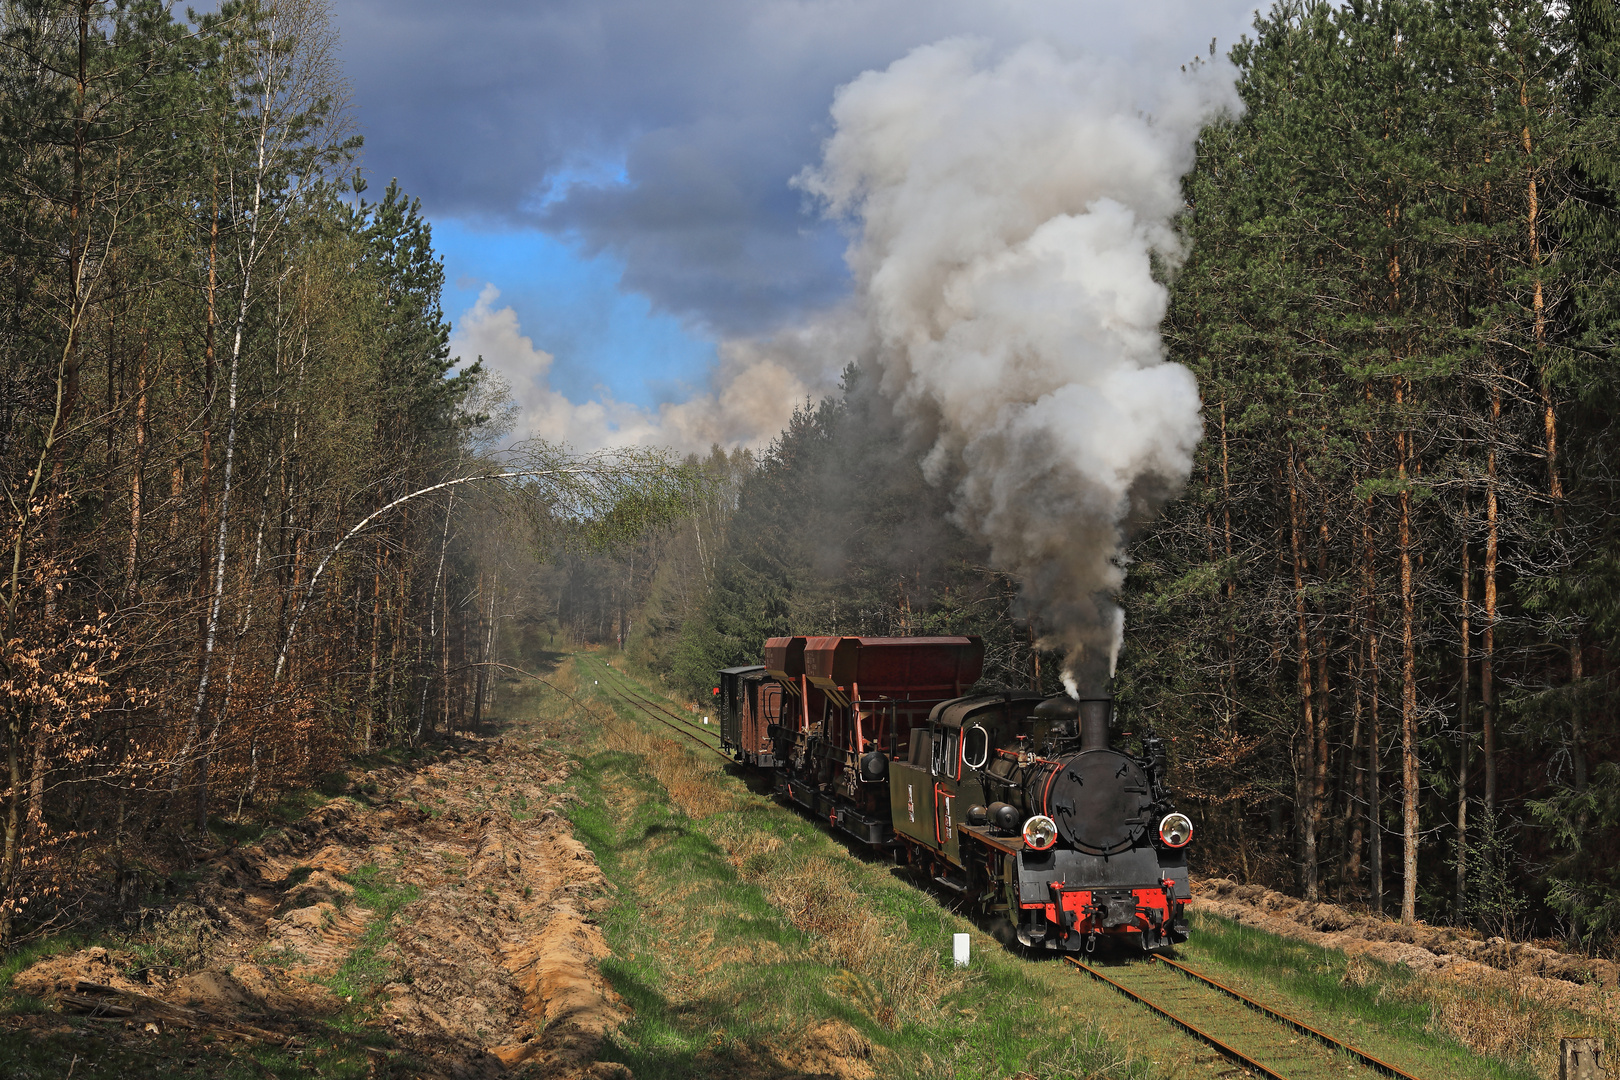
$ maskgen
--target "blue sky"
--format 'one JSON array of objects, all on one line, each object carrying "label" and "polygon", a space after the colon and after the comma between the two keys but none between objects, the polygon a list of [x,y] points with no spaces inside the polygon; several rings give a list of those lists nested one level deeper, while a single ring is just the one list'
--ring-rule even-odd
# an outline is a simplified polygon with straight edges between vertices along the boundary
[{"label": "blue sky", "polygon": [[702,385],[716,359],[714,338],[674,315],[654,311],[647,297],[621,288],[622,264],[610,254],[583,256],[574,244],[534,228],[508,224],[476,228],[450,216],[434,221],[433,244],[444,261],[446,272],[445,310],[453,320],[472,307],[485,284],[493,284],[501,291],[500,304],[511,306],[539,345],[557,357],[550,373],[551,385],[576,402],[590,398],[604,385],[616,399],[647,407],[688,397],[694,387]]},{"label": "blue sky", "polygon": [[[1249,27],[1254,0],[876,0],[331,0],[355,114],[366,141],[362,165],[375,191],[394,177],[422,202],[447,270],[446,313],[458,324],[460,348],[487,349],[524,404],[531,435],[566,413],[568,437],[589,441],[634,428],[643,439],[662,439],[672,407],[688,402],[688,420],[766,358],[776,374],[767,408],[758,393],[727,424],[699,424],[678,439],[767,441],[796,400],[829,392],[848,355],[801,331],[848,302],[851,279],[840,257],[847,238],[791,181],[819,158],[835,93],[865,70],[882,70],[920,45],[964,35],[1003,51],[1037,39],[1072,54],[1123,62],[1150,88],[1217,39],[1222,53]],[[499,318],[466,319],[486,282],[499,289]]]}]

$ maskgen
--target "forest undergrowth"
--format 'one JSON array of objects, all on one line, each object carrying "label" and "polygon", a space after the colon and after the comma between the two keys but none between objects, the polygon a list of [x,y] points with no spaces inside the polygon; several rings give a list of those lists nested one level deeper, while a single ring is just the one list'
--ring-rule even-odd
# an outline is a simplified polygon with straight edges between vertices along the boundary
[{"label": "forest undergrowth", "polygon": [[411,762],[356,772],[340,793],[278,830],[199,853],[197,870],[168,897],[155,898],[136,925],[107,924],[15,954],[0,975],[0,1075],[8,1078],[275,1077],[506,1077],[609,1080],[626,1075],[620,1066],[592,1072],[603,1032],[623,1019],[594,964],[606,951],[590,918],[608,887],[561,812],[569,759],[532,738],[547,726],[543,710],[534,710],[522,735],[484,733],[440,740]]}]

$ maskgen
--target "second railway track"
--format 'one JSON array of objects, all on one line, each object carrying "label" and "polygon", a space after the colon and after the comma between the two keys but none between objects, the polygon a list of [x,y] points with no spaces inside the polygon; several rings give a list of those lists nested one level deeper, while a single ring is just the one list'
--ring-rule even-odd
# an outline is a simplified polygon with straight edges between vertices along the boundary
[{"label": "second railway track", "polygon": [[1156,957],[1126,965],[1104,966],[1067,958],[1069,963],[1135,1001],[1204,1042],[1251,1073],[1277,1080],[1302,1080],[1372,1073],[1403,1080],[1420,1080],[1412,1074],[1332,1036],[1280,1010],[1257,1001],[1175,961]]},{"label": "second railway track", "polygon": [[[719,748],[717,734],[698,725],[668,708],[642,695],[637,684],[605,662],[593,658],[588,670],[594,670],[598,676],[612,676],[603,689],[624,699],[644,715],[729,762],[733,760]],[[614,680],[621,682],[622,686],[613,685]]]}]

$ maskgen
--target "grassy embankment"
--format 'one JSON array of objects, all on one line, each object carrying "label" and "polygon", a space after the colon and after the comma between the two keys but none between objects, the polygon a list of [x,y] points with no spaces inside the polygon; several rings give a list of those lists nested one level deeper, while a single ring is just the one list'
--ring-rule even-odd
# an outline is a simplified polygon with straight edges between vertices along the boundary
[{"label": "grassy embankment", "polygon": [[1195,939],[1180,951],[1191,964],[1267,1000],[1287,1003],[1302,1019],[1333,1029],[1333,1033],[1373,1052],[1404,1056],[1418,1076],[1511,1078],[1557,1077],[1559,1037],[1602,1037],[1612,1046],[1620,1036],[1620,996],[1604,988],[1551,985],[1557,999],[1548,996],[1549,982],[1509,972],[1491,972],[1475,979],[1415,973],[1409,968],[1281,937],[1213,915],[1194,915]]},{"label": "grassy embankment", "polygon": [[[570,810],[579,836],[591,847],[617,892],[615,904],[600,917],[613,954],[601,967],[635,1014],[612,1041],[606,1056],[626,1063],[640,1080],[695,1076],[767,1076],[822,1071],[827,1047],[843,1051],[843,1067],[890,1076],[997,1080],[1021,1072],[1039,1077],[1146,1075],[1146,1064],[1108,1043],[1095,1028],[1066,1014],[1028,978],[1024,964],[881,862],[862,862],[811,821],[751,789],[717,758],[648,719],[575,664],[556,674],[565,687],[596,705],[595,715],[542,721],[546,733],[576,744],[580,757],[571,783],[581,801]],[[953,932],[974,932],[974,964],[959,971],[949,963]],[[540,688],[519,691],[538,706],[550,696]],[[512,699],[504,711],[515,718],[524,706]]]}]

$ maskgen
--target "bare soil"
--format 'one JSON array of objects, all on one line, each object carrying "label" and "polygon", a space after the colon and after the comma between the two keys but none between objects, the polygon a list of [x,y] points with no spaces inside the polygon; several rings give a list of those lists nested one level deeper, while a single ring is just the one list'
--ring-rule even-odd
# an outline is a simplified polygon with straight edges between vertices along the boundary
[{"label": "bare soil", "polygon": [[[170,911],[155,930],[164,955],[185,957],[179,967],[142,966],[139,955],[96,947],[47,959],[19,974],[12,985],[64,1011],[109,1016],[133,1037],[182,1030],[296,1047],[326,1024],[362,1025],[380,1035],[369,1072],[455,1077],[628,1077],[625,1066],[594,1060],[605,1035],[626,1019],[624,1007],[596,970],[607,950],[592,915],[608,903],[609,885],[560,812],[567,761],[507,741],[468,738],[428,766],[367,772],[352,787],[357,797],[335,799],[276,837],[215,853],[188,904]],[[397,901],[386,925],[365,901],[391,896]],[[370,880],[384,886],[356,890]]]}]

